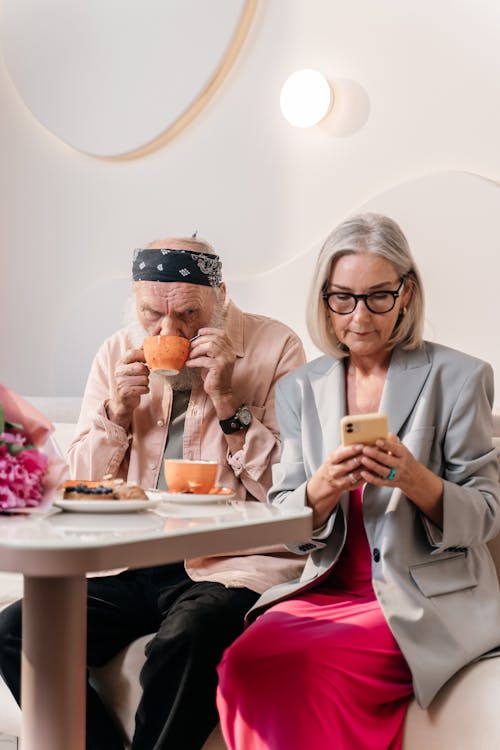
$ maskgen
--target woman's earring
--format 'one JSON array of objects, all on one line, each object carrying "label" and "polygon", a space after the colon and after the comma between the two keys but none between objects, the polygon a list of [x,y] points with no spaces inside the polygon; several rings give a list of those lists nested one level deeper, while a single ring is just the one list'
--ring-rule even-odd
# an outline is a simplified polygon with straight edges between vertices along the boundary
[{"label": "woman's earring", "polygon": [[405,316],[407,312],[407,308],[408,307],[404,306],[401,312],[401,315],[404,316]]}]

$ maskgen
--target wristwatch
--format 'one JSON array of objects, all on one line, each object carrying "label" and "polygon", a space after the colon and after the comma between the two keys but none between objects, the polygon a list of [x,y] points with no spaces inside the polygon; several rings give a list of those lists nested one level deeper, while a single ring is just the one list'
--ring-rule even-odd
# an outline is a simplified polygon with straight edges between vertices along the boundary
[{"label": "wristwatch", "polygon": [[248,406],[242,404],[233,416],[227,419],[220,420],[219,423],[223,432],[226,434],[231,434],[246,428],[251,424],[252,418],[252,414]]}]

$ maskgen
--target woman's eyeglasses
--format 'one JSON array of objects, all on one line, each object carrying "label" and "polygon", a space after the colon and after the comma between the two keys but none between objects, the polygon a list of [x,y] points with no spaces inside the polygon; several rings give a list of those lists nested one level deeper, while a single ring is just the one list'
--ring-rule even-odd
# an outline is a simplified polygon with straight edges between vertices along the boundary
[{"label": "woman's eyeglasses", "polygon": [[384,314],[390,312],[394,307],[404,285],[405,277],[402,276],[398,290],[382,290],[366,294],[358,294],[339,292],[331,292],[323,291],[322,296],[331,311],[337,314],[344,315],[353,313],[356,308],[359,301],[363,300],[367,309],[374,314]]}]

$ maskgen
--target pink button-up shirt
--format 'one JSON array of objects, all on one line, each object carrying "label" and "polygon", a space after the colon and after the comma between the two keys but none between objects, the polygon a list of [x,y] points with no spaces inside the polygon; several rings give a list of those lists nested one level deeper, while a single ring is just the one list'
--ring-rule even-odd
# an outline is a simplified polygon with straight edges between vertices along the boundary
[{"label": "pink button-up shirt", "polygon": [[[271,465],[279,460],[280,438],[274,411],[274,385],[282,377],[306,360],[301,341],[293,331],[280,322],[261,316],[242,312],[231,301],[228,306],[226,329],[237,354],[233,375],[233,388],[250,408],[254,419],[246,432],[243,448],[234,454],[230,453],[211,400],[201,386],[192,391],[185,418],[183,444],[183,457],[190,459],[216,460],[220,465],[217,484],[235,489],[237,499],[265,501],[271,482]],[[146,488],[156,486],[163,459],[172,402],[172,390],[165,381],[152,376],[150,382],[150,392],[142,397],[141,402],[134,412],[131,428],[128,432],[107,418],[105,404],[113,395],[115,384],[115,364],[132,345],[127,330],[123,328],[105,341],[93,361],[84,396],[76,435],[68,454],[71,476],[78,479],[98,480],[108,474],[135,482]],[[192,579],[218,581],[228,586],[245,586],[261,593],[270,586],[300,575],[304,560],[280,547],[272,550],[246,551],[237,555],[200,558],[186,562],[186,568]]]}]

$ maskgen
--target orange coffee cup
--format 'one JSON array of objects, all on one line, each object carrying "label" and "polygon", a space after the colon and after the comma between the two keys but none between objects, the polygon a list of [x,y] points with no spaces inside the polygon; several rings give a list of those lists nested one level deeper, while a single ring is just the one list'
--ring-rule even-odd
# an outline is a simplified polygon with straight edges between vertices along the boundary
[{"label": "orange coffee cup", "polygon": [[218,467],[217,461],[199,461],[175,459],[164,459],[164,474],[168,490],[171,492],[203,494],[209,493],[215,486]]},{"label": "orange coffee cup", "polygon": [[190,346],[190,341],[182,337],[170,335],[158,335],[147,337],[143,342],[143,349],[146,362],[151,370],[167,375],[176,375],[183,368],[188,357]]}]

